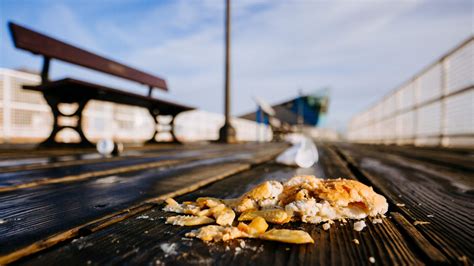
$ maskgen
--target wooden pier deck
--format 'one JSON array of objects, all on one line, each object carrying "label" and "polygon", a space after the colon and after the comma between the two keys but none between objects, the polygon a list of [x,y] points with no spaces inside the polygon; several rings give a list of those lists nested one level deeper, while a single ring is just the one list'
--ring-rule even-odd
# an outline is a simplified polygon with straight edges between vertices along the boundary
[{"label": "wooden pier deck", "polygon": [[[206,144],[150,146],[126,149],[122,156],[103,158],[91,150],[46,150],[31,152],[8,150],[0,151],[0,264],[53,265],[102,265],[106,264],[177,265],[370,265],[369,257],[373,257],[377,265],[420,265],[445,264],[472,265],[474,258],[474,223],[472,217],[474,206],[474,151],[348,144],[344,143],[317,143],[320,156],[319,162],[310,169],[300,169],[276,164],[273,159],[288,146],[282,143],[248,144],[233,145]],[[295,245],[249,239],[207,244],[197,239],[184,238],[185,233],[193,229],[169,225],[163,222],[170,214],[162,211],[164,198],[173,197],[178,201],[191,200],[201,196],[228,198],[240,195],[256,184],[269,179],[283,180],[298,174],[312,174],[324,178],[353,178],[371,186],[389,200],[389,212],[381,225],[367,222],[367,227],[361,232],[354,231],[351,223],[345,225],[338,223],[325,232],[320,225],[293,223],[282,226],[286,228],[302,228],[312,235],[315,244]],[[356,245],[352,239],[358,239],[360,244]]]}]

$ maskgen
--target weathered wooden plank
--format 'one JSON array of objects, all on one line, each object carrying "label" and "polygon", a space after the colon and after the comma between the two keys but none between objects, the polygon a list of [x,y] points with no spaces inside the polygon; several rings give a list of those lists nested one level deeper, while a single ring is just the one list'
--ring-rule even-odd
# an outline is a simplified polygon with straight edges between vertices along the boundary
[{"label": "weathered wooden plank", "polygon": [[447,263],[447,258],[437,249],[418,231],[414,225],[413,225],[402,215],[400,213],[392,212],[391,216],[405,231],[411,237],[415,243],[419,248],[421,252],[425,253],[426,257],[431,259],[435,264],[443,263]]},{"label": "weathered wooden plank", "polygon": [[[198,169],[191,175],[188,174],[188,181],[194,182],[188,186],[182,186],[178,189],[147,200],[147,201],[137,204],[128,208],[96,219],[86,223],[52,235],[33,243],[19,248],[9,253],[0,255],[0,264],[9,263],[17,260],[28,255],[33,254],[62,242],[66,241],[79,236],[100,230],[105,227],[123,220],[136,214],[152,208],[155,204],[154,201],[162,201],[169,197],[174,197],[189,192],[230,175],[243,170],[249,167],[249,165],[243,164],[225,164],[217,167],[213,167],[211,172],[204,169]],[[176,189],[177,186],[172,187]]]},{"label": "weathered wooden plank", "polygon": [[[92,162],[99,159],[104,159],[104,156],[100,155],[95,149],[82,149],[38,150],[30,148],[31,149],[19,149],[8,151],[0,151],[0,171],[16,171],[23,170],[22,167],[27,166],[28,169],[37,169],[69,165],[80,164],[89,160]],[[207,144],[193,144],[195,143],[183,145],[177,144],[166,144],[139,146],[133,146],[125,145],[124,150],[119,157],[106,158],[107,159],[115,159],[123,157],[143,156],[141,155],[178,151],[186,151],[212,149],[224,149],[225,145]],[[235,145],[238,146],[245,146],[243,145]]]},{"label": "weathered wooden plank", "polygon": [[[117,160],[132,159],[138,157],[152,157],[157,155],[170,154],[174,154],[182,152],[186,153],[195,152],[205,152],[215,150],[224,150],[229,149],[222,145],[192,145],[189,147],[186,145],[178,145],[176,144],[173,146],[166,145],[166,147],[156,148],[151,147],[148,149],[133,147],[125,149],[120,155],[121,156],[107,157],[103,156],[96,152],[90,153],[77,153],[55,156],[56,155],[40,156],[37,157],[31,156],[24,158],[9,158],[6,160],[0,160],[0,173],[11,172],[15,172],[39,169],[55,168],[60,167],[94,163],[98,162],[117,161]],[[246,149],[246,145],[236,145],[236,149]],[[30,153],[29,150],[26,154]]]},{"label": "weathered wooden plank", "polygon": [[157,167],[161,165],[167,165],[188,159],[199,159],[217,157],[230,153],[247,152],[251,152],[248,147],[242,146],[236,146],[234,150],[230,150],[223,145],[210,148],[201,148],[193,150],[169,151],[168,150],[157,152],[146,153],[136,158],[122,157],[118,157],[119,160],[106,160],[98,162],[91,162],[85,161],[78,165],[60,167],[53,165],[50,167],[45,167],[13,172],[0,173],[0,193],[2,192],[31,187],[46,184],[78,181],[92,177],[108,174],[120,173],[124,171],[134,171],[141,166],[143,168]]},{"label": "weathered wooden plank", "polygon": [[408,146],[400,146],[370,145],[360,145],[361,148],[367,150],[367,149],[374,150],[384,153],[398,154],[406,158],[410,158],[440,165],[444,165],[451,168],[467,171],[474,172],[474,150],[453,151],[445,148],[431,149]]},{"label": "weathered wooden plank", "polygon": [[[340,150],[351,164],[360,169],[360,174],[367,178],[388,197],[389,201],[411,222],[419,221],[428,222],[430,224],[419,224],[415,227],[434,245],[444,253],[451,263],[462,263],[474,260],[474,225],[471,215],[474,205],[473,189],[469,182],[465,182],[448,172],[437,172],[435,166],[413,161],[405,162],[403,157],[397,155],[381,153],[345,145],[340,146]],[[396,207],[396,204],[403,204]]]},{"label": "weathered wooden plank", "polygon": [[110,156],[106,157],[98,153],[88,153],[68,155],[41,157],[33,157],[16,159],[12,158],[0,161],[0,172],[4,173],[7,172],[14,172],[32,170],[53,168],[70,166],[95,163],[117,161],[127,159],[132,159],[136,157],[147,157],[146,153],[138,151],[128,151],[118,156],[112,157]]},{"label": "weathered wooden plank", "polygon": [[141,171],[109,176],[80,183],[43,186],[18,192],[0,194],[0,212],[4,214],[2,218],[6,221],[0,228],[0,253],[4,254],[55,233],[67,230],[116,211],[126,208],[141,201],[155,198],[160,195],[177,191],[184,194],[183,188],[196,188],[205,184],[201,180],[208,180],[222,175],[223,170],[228,175],[237,169],[241,170],[253,162],[269,156],[275,156],[284,146],[280,145],[263,151],[222,155],[218,158],[195,161],[168,169],[148,169]]},{"label": "weathered wooden plank", "polygon": [[[182,238],[192,228],[185,228],[163,224],[166,216],[174,215],[162,212],[161,205],[114,224],[94,233],[75,240],[68,244],[56,247],[36,256],[26,258],[21,262],[30,265],[75,263],[82,264],[122,264],[211,265],[280,265],[311,264],[332,265],[369,264],[369,257],[374,257],[377,263],[414,265],[422,263],[390,219],[385,219],[383,224],[374,225],[368,222],[368,227],[362,232],[353,231],[351,222],[345,225],[337,223],[329,231],[325,231],[318,225],[294,223],[283,226],[289,228],[302,228],[310,233],[317,243],[313,245],[295,245],[263,241],[255,239],[230,241],[226,243],[207,244],[195,239]],[[337,156],[321,144],[320,149],[321,161],[316,167],[309,169],[300,169],[267,163],[224,179],[213,184],[177,198],[178,201],[193,200],[201,196],[211,196],[225,198],[232,198],[238,196],[260,182],[271,179],[282,180],[297,174],[315,174],[327,177],[353,177],[348,169],[338,162]],[[353,242],[355,238],[359,240],[359,246]]]},{"label": "weathered wooden plank", "polygon": [[[125,209],[134,204],[160,195],[169,193],[181,188],[194,185],[197,180],[192,178],[194,174],[205,179],[212,175],[218,175],[233,169],[241,169],[246,166],[242,164],[224,164],[213,168],[207,167],[201,168],[197,167],[171,172],[166,175],[155,173],[152,180],[147,182],[131,181],[125,179],[147,179],[145,175],[130,177],[123,177],[119,183],[111,184],[84,184],[84,186],[70,186],[66,189],[52,192],[46,188],[36,192],[31,196],[26,194],[21,198],[28,200],[33,196],[44,199],[25,206],[18,206],[18,200],[10,200],[8,206],[2,206],[2,212],[6,221],[0,229],[0,254],[5,254],[46,237],[56,232],[62,232],[119,210]],[[187,182],[173,184],[166,179],[182,176],[181,182],[187,178]],[[148,179],[152,175],[148,174]],[[87,193],[84,189],[88,189]],[[166,186],[161,183],[166,183]]]}]

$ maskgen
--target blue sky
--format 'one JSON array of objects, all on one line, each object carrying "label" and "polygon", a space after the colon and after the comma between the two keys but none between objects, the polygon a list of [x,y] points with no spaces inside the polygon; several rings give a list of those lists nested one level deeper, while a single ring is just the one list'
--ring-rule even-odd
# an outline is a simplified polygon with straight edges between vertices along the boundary
[{"label": "blue sky", "polygon": [[[323,87],[331,87],[331,101],[326,127],[343,130],[351,117],[377,100],[459,43],[473,34],[473,2],[469,0],[415,0],[293,1],[233,0],[232,63],[232,114],[239,115],[254,109],[253,96],[275,103],[296,96],[299,90],[310,92]],[[7,21],[13,21],[86,49],[165,78],[170,86],[170,93],[156,92],[155,96],[180,102],[214,112],[222,112],[223,70],[223,0],[180,1],[92,0],[61,1],[53,0],[0,0],[0,67],[11,68],[27,67],[39,71],[41,59],[26,52],[14,49],[6,25]],[[143,93],[147,90],[140,85],[55,61],[52,65],[52,78],[70,76]]]}]

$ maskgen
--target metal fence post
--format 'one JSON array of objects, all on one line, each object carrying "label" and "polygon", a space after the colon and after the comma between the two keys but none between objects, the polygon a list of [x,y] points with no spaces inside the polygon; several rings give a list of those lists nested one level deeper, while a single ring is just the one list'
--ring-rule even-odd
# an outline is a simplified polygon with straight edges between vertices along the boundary
[{"label": "metal fence post", "polygon": [[11,92],[12,94],[11,76],[6,73],[4,74],[3,103],[3,121],[4,135],[4,139],[6,143],[10,142],[10,139],[12,135],[11,124]]},{"label": "metal fence post", "polygon": [[441,103],[440,120],[441,118],[440,125],[439,146],[446,146],[446,144],[444,140],[446,127],[446,95],[448,94],[447,87],[447,65],[445,61],[445,59],[444,59],[440,61],[441,73],[441,97],[440,101]]}]

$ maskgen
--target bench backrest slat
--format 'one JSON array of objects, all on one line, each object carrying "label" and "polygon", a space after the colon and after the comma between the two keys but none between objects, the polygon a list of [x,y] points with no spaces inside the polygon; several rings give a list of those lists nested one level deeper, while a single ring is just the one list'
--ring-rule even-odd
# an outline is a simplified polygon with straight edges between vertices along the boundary
[{"label": "bench backrest slat", "polygon": [[109,74],[126,79],[134,81],[153,87],[167,90],[167,86],[165,80],[151,75],[136,69],[131,68],[122,64],[94,54],[71,45],[18,25],[13,23],[9,23],[10,30],[14,41],[15,47],[29,51],[35,54],[39,54],[49,58],[56,59],[88,68]]}]

